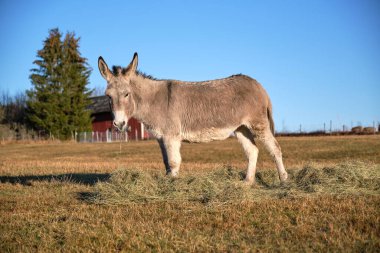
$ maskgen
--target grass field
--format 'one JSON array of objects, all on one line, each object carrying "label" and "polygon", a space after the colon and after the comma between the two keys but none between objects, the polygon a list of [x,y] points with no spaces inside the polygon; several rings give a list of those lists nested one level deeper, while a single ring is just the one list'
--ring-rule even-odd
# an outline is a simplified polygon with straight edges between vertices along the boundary
[{"label": "grass field", "polygon": [[246,162],[242,149],[235,139],[205,144],[183,144],[182,149],[183,162],[179,179],[166,178],[158,144],[152,141],[106,144],[46,143],[12,143],[0,145],[0,252],[113,252],[117,251],[192,252],[215,251],[219,252],[274,251],[298,251],[379,252],[380,246],[380,136],[347,136],[343,137],[286,137],[278,138],[283,151],[285,165],[290,174],[290,181],[284,185],[279,184],[274,164],[261,147],[258,162],[257,185],[248,188],[241,180],[245,172]]}]

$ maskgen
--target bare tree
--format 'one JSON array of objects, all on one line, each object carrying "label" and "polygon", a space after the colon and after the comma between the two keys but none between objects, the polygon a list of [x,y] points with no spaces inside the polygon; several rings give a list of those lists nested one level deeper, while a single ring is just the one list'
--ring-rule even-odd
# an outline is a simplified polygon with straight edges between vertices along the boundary
[{"label": "bare tree", "polygon": [[22,92],[18,92],[15,96],[12,97],[9,93],[9,91],[2,91],[0,105],[0,122],[6,124],[8,124],[12,126],[14,124],[25,124],[26,99],[26,95]]},{"label": "bare tree", "polygon": [[92,91],[91,96],[93,97],[100,96],[104,96],[105,94],[105,88],[102,86],[96,86]]}]

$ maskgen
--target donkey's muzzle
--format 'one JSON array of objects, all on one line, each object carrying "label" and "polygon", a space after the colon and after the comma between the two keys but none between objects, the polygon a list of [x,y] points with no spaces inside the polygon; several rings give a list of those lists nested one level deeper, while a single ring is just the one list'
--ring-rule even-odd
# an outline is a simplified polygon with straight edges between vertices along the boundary
[{"label": "donkey's muzzle", "polygon": [[119,131],[123,131],[126,129],[126,125],[127,126],[125,121],[119,122],[113,121],[113,126],[119,130]]}]

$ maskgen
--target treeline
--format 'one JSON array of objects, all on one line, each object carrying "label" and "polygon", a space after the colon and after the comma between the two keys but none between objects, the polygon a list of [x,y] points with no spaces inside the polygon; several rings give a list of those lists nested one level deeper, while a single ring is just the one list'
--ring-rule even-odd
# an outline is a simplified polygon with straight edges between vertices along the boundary
[{"label": "treeline", "polygon": [[14,128],[18,125],[26,125],[26,100],[27,102],[26,94],[20,92],[13,96],[10,95],[8,91],[3,91],[0,95],[0,123],[8,125],[10,128]]},{"label": "treeline", "polygon": [[46,136],[62,139],[70,139],[75,131],[79,132],[83,131],[87,131],[91,129],[91,120],[90,113],[87,109],[90,102],[89,98],[91,94],[91,90],[87,88],[91,71],[86,58],[82,57],[79,51],[79,40],[74,33],[69,32],[64,35],[56,28],[49,31],[49,35],[43,42],[43,48],[37,51],[37,59],[33,62],[35,66],[31,71],[30,77],[32,88],[24,92],[11,97],[8,92],[3,92],[3,96],[0,102],[0,119],[3,124],[7,124],[12,128],[25,128],[42,134]]}]

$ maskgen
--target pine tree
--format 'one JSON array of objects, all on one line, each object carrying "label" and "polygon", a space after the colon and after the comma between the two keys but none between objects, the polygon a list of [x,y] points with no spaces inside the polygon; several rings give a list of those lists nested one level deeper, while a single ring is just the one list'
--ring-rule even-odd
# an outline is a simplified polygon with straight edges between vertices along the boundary
[{"label": "pine tree", "polygon": [[44,42],[43,48],[36,53],[38,58],[34,63],[38,67],[32,69],[30,78],[34,88],[28,91],[28,118],[32,126],[38,130],[42,130],[49,134],[61,139],[69,139],[72,135],[73,131],[88,131],[91,127],[90,113],[85,109],[89,102],[89,92],[86,87],[89,77],[91,71],[85,58],[81,57],[79,50],[79,38],[76,40],[74,33],[68,33],[62,42],[62,35],[57,28],[49,31],[49,36]]},{"label": "pine tree", "polygon": [[70,128],[70,132],[77,131],[88,131],[91,127],[91,122],[90,111],[86,109],[90,102],[89,98],[92,91],[85,86],[89,83],[89,78],[91,71],[87,63],[87,59],[82,57],[79,51],[79,42],[80,38],[75,38],[75,33],[67,33],[63,42],[63,63],[62,65],[64,69],[63,74],[63,85],[66,99],[65,104],[68,117],[68,121]]}]

